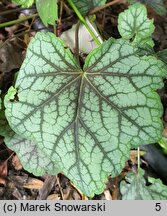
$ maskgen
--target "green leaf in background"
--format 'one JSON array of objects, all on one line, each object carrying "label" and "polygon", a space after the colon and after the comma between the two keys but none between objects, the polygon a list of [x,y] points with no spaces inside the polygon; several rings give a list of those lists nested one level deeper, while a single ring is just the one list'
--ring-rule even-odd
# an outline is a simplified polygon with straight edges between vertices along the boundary
[{"label": "green leaf in background", "polygon": [[48,24],[53,25],[54,27],[55,23],[55,22],[58,18],[58,9],[57,0],[36,0],[36,4],[37,10],[42,21],[45,26],[48,26]]},{"label": "green leaf in background", "polygon": [[5,96],[6,115],[11,127],[19,136],[32,141],[36,144],[36,148],[41,150],[50,160],[55,163],[64,174],[71,179],[78,188],[85,194],[91,197],[95,194],[103,192],[106,180],[109,175],[116,176],[121,172],[129,156],[129,152],[132,145],[137,146],[158,141],[161,137],[162,129],[161,115],[162,117],[162,107],[158,94],[154,91],[163,86],[162,78],[166,75],[162,62],[151,56],[139,56],[140,50],[136,47],[132,46],[130,42],[121,39],[114,42],[111,39],[105,42],[98,48],[87,56],[83,70],[82,70],[69,50],[65,48],[63,42],[52,33],[43,34],[38,32],[30,43],[25,60],[18,75],[15,87],[10,88],[6,97]]},{"label": "green leaf in background", "polygon": [[132,173],[128,173],[125,180],[127,181],[122,181],[120,185],[120,188],[123,200],[166,200],[167,198],[167,189],[166,185],[164,185],[160,179],[148,178],[148,182],[152,184],[148,186],[146,186],[146,182],[144,176],[143,178],[144,172],[142,169],[139,169],[138,174]]},{"label": "green leaf in background", "polygon": [[32,6],[32,5],[34,2],[34,0],[12,0],[12,2],[22,6],[22,7],[26,7],[24,8],[28,7]]},{"label": "green leaf in background", "polygon": [[25,139],[16,134],[15,133],[10,127],[5,117],[4,111],[2,109],[0,112],[0,135],[5,137],[4,141],[7,146],[12,150],[16,152],[24,168],[25,169],[34,174],[38,176],[41,176],[50,171],[50,174],[54,173],[55,174],[56,174],[61,171],[56,166],[56,164],[52,162],[48,156],[42,151],[38,148],[38,145],[32,141],[28,140]]},{"label": "green leaf in background", "polygon": [[85,15],[92,9],[99,6],[105,5],[106,1],[107,0],[81,0],[83,1],[79,0],[73,0],[73,2],[82,15]]},{"label": "green leaf in background", "polygon": [[126,0],[131,4],[135,4],[133,3],[139,2],[143,3],[151,7],[151,9],[152,7],[154,11],[160,15],[165,15],[167,12],[164,2],[164,0]]},{"label": "green leaf in background", "polygon": [[118,20],[118,27],[121,37],[128,40],[134,38],[134,41],[139,42],[142,40],[148,39],[150,42],[151,38],[150,37],[154,31],[154,27],[153,20],[148,19],[147,16],[147,11],[144,5],[140,4],[141,3],[136,3],[136,4],[129,6],[129,9],[121,13],[120,14]]}]

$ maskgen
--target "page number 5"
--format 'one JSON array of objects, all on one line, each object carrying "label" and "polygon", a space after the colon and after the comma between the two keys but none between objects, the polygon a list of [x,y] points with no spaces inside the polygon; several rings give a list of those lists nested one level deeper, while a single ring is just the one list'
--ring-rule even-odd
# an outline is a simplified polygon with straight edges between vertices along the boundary
[{"label": "page number 5", "polygon": [[156,211],[160,211],[161,209],[161,203],[156,203],[155,208]]}]

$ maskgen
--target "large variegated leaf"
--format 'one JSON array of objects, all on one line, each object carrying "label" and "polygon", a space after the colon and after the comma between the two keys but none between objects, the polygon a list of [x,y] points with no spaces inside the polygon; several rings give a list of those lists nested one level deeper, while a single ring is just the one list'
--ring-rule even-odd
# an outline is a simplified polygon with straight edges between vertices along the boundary
[{"label": "large variegated leaf", "polygon": [[132,145],[137,146],[158,141],[161,137],[162,127],[161,119],[162,112],[162,108],[159,97],[155,90],[163,86],[162,79],[166,74],[162,62],[151,56],[140,56],[140,49],[121,39],[116,41],[110,40],[106,41],[98,48],[88,55],[83,70],[82,70],[69,50],[65,48],[62,41],[50,33],[45,34],[37,33],[35,37],[31,42],[27,51],[26,58],[21,68],[14,88],[10,88],[8,94],[5,98],[6,115],[12,129],[19,135],[36,143],[36,147],[50,158],[75,184],[86,195],[91,196],[95,193],[101,193],[105,186],[104,182],[106,181],[108,174],[114,176],[119,174],[124,166],[129,156],[129,151]]},{"label": "large variegated leaf", "polygon": [[81,0],[83,1],[79,0],[73,0],[73,2],[77,8],[80,12],[80,13],[84,15],[86,14],[92,9],[99,6],[105,5],[106,1],[107,0]]},{"label": "large variegated leaf", "polygon": [[166,200],[167,198],[167,186],[163,184],[161,180],[160,179],[148,178],[149,183],[152,185],[146,186],[146,181],[143,176],[144,175],[144,171],[140,169],[138,174],[132,173],[128,173],[126,177],[126,181],[122,181],[120,185],[120,188],[123,200]]},{"label": "large variegated leaf", "polygon": [[118,28],[122,38],[127,39],[132,39],[134,38],[137,42],[145,39],[150,40],[151,40],[150,37],[154,31],[154,29],[153,20],[148,19],[147,16],[147,11],[144,5],[140,4],[141,3],[137,3],[129,7],[129,9],[123,12],[119,15],[118,22]]}]

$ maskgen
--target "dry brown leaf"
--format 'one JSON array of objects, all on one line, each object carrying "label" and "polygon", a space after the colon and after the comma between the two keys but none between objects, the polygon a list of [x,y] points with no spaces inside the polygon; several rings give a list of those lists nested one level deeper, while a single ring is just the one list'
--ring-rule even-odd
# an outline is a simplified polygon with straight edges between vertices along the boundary
[{"label": "dry brown leaf", "polygon": [[52,190],[55,185],[56,180],[56,176],[48,175],[49,174],[45,175],[43,186],[39,191],[39,196],[38,194],[37,200],[46,200],[46,199]]},{"label": "dry brown leaf", "polygon": [[12,159],[12,165],[14,166],[15,170],[19,171],[22,170],[23,167],[18,157],[17,156],[16,154]]},{"label": "dry brown leaf", "polygon": [[83,195],[82,196],[82,200],[89,200],[89,198],[87,196]]},{"label": "dry brown leaf", "polygon": [[79,193],[75,190],[72,191],[72,196],[74,200],[81,200],[81,197]]},{"label": "dry brown leaf", "polygon": [[60,200],[61,198],[60,194],[52,194],[48,196],[47,199],[48,200]]},{"label": "dry brown leaf", "polygon": [[73,198],[71,192],[72,191],[70,187],[69,187],[65,189],[63,189],[63,200],[73,200]]},{"label": "dry brown leaf", "polygon": [[44,182],[38,179],[33,178],[29,178],[27,183],[23,185],[24,188],[33,189],[37,189],[38,190],[42,188],[44,184]]}]

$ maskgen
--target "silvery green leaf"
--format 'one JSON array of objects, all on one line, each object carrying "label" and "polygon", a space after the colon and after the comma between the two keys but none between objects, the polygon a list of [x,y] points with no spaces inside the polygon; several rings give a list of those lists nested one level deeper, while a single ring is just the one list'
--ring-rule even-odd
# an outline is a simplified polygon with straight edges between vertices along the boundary
[{"label": "silvery green leaf", "polygon": [[129,155],[130,147],[156,142],[161,138],[162,130],[162,123],[161,118],[163,109],[158,95],[155,91],[163,86],[162,78],[166,76],[166,71],[162,62],[151,55],[141,55],[140,50],[129,42],[123,39],[117,40],[110,39],[91,52],[87,57],[83,68],[80,67],[69,49],[65,48],[63,42],[52,33],[37,33],[30,43],[27,52],[25,60],[19,72],[15,86],[10,88],[5,98],[6,116],[11,127],[18,135],[25,139],[33,142],[36,148],[43,152],[72,182],[86,195],[91,197],[95,194],[103,192],[108,175],[116,176],[121,172]]},{"label": "silvery green leaf", "polygon": [[147,11],[144,5],[140,4],[141,3],[137,3],[130,6],[129,6],[128,10],[126,10],[123,12],[119,14],[118,21],[118,28],[122,38],[130,40],[131,39],[135,39],[133,40],[139,42],[150,37],[154,31],[154,27],[153,20],[148,19],[147,16]]}]

